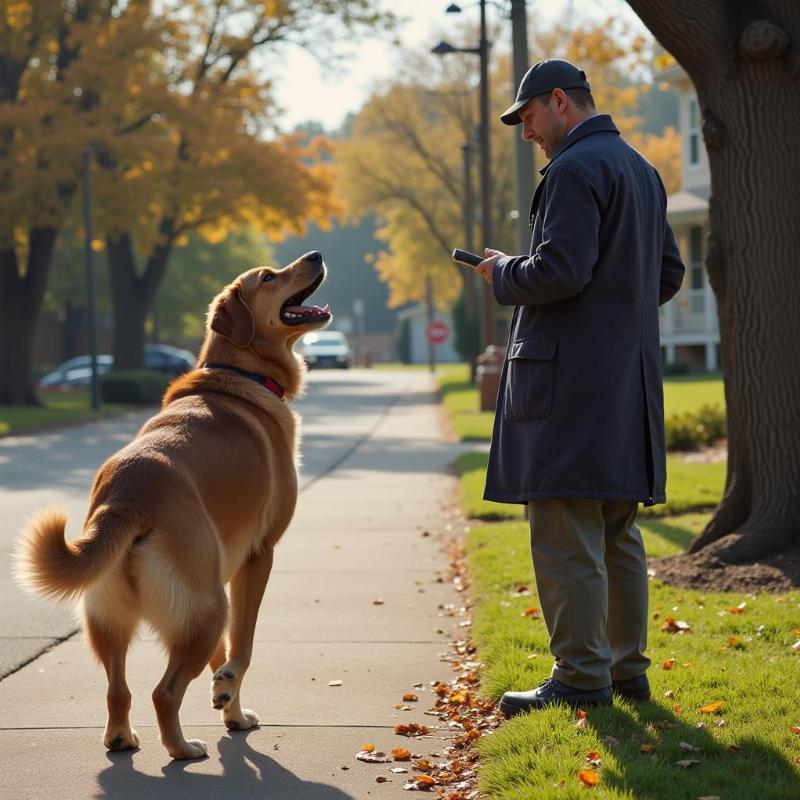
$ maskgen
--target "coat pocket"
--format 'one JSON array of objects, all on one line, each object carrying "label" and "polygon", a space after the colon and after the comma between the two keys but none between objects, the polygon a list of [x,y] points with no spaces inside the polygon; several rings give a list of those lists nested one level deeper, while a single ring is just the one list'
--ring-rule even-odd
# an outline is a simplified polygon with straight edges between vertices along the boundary
[{"label": "coat pocket", "polygon": [[551,412],[551,404],[555,371],[555,356],[557,348],[557,339],[527,338],[516,340],[512,343],[508,357],[508,369],[504,397],[504,418],[509,421],[526,421],[548,418]]}]

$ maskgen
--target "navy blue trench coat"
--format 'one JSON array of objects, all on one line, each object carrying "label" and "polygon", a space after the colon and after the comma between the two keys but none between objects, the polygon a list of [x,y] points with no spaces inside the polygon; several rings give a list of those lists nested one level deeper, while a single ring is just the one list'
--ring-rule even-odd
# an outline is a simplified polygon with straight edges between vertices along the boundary
[{"label": "navy blue trench coat", "polygon": [[666,215],[666,192],[655,168],[623,140],[609,115],[596,115],[583,122],[563,140],[544,169],[531,206],[532,234],[530,256],[502,256],[493,268],[493,291],[498,304],[516,306],[498,396],[484,498],[497,502],[526,503],[531,499],[572,498],[637,501],[651,505],[665,501],[666,463],[658,308],[679,290],[685,269]]}]

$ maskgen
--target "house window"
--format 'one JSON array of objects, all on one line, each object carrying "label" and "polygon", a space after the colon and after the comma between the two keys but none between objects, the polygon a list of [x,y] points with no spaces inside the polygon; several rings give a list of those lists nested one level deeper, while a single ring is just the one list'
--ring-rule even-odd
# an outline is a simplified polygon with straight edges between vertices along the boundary
[{"label": "house window", "polygon": [[688,103],[688,124],[687,129],[689,165],[695,166],[700,164],[700,111],[698,101],[696,97],[690,97]]},{"label": "house window", "polygon": [[695,290],[704,288],[703,268],[703,228],[699,226],[695,226],[690,229],[689,244],[690,254],[690,285],[691,289]]}]

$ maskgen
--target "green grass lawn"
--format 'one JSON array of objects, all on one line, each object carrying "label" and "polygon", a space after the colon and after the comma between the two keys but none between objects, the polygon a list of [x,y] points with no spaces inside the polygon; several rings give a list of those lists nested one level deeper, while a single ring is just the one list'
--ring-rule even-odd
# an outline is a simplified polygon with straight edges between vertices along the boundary
[{"label": "green grass lawn", "polygon": [[[491,438],[494,412],[479,412],[477,388],[469,383],[469,369],[467,364],[443,365],[437,372],[444,403],[449,414],[455,434],[461,441],[485,441]],[[723,383],[720,376],[704,374],[666,378],[664,382],[665,414],[670,415],[694,411],[707,404],[725,406]]]},{"label": "green grass lawn", "polygon": [[428,364],[409,364],[398,362],[385,362],[383,363],[375,363],[372,368],[377,370],[392,371],[417,371],[428,370]]},{"label": "green grass lawn", "polygon": [[43,403],[42,407],[14,406],[0,406],[0,436],[12,433],[27,432],[90,419],[127,410],[130,406],[119,404],[103,404],[98,412],[90,409],[90,402],[88,389],[65,393],[49,393],[41,397]]},{"label": "green grass lawn", "polygon": [[666,415],[680,414],[696,411],[703,405],[719,405],[724,410],[725,406],[724,387],[721,376],[717,374],[693,375],[669,377],[664,379],[664,402]]},{"label": "green grass lawn", "polygon": [[[631,800],[670,800],[715,796],[728,800],[785,800],[800,797],[800,738],[790,727],[800,725],[800,651],[792,650],[800,623],[800,591],[781,596],[701,593],[673,588],[651,580],[649,650],[654,701],[640,705],[617,701],[613,707],[589,711],[587,727],[578,729],[573,711],[556,708],[515,718],[481,741],[480,785],[488,797],[509,800],[580,798],[587,790],[577,780],[590,750],[600,753],[600,784],[592,790],[597,797]],[[544,621],[521,615],[526,608],[539,605],[532,578],[527,524],[502,523],[474,527],[467,537],[469,571],[472,584],[473,616],[472,635],[483,667],[481,691],[496,699],[507,689],[529,689],[547,677],[552,663]],[[652,555],[679,552],[705,521],[700,515],[644,521],[643,534]],[[666,615],[685,620],[692,629],[688,635],[669,634],[660,630]],[[721,703],[718,714],[700,714],[697,709],[709,703]],[[531,597],[512,597],[519,586],[530,586]],[[686,758],[700,762],[687,769],[675,765]],[[667,671],[660,665],[675,658],[674,667]],[[642,744],[654,745],[652,752],[641,753]],[[729,612],[744,601],[744,613]],[[610,735],[620,744],[603,742]]]},{"label": "green grass lawn", "polygon": [[437,372],[437,376],[443,400],[456,436],[460,441],[488,441],[491,436],[494,412],[479,412],[478,389],[469,382],[469,366],[464,364],[442,366]]},{"label": "green grass lawn", "polygon": [[[726,473],[726,462],[708,463],[686,462],[681,455],[667,455],[667,503],[640,510],[642,514],[649,516],[664,516],[696,509],[709,509],[718,503],[723,491]],[[482,500],[487,460],[486,453],[466,453],[459,458],[458,466],[462,479],[462,506],[466,516],[486,520],[517,519],[523,517],[523,506],[489,502]]]},{"label": "green grass lawn", "polygon": [[[781,596],[702,593],[672,588],[654,579],[650,583],[649,657],[653,701],[642,705],[616,701],[613,707],[590,710],[585,728],[577,727],[574,713],[560,707],[513,718],[492,735],[481,739],[480,787],[487,797],[505,800],[562,800],[593,796],[616,800],[693,800],[718,797],[722,800],[787,800],[800,797],[800,735],[792,730],[800,724],[800,650],[792,647],[800,638],[800,591]],[[531,689],[549,675],[552,664],[544,621],[521,613],[539,604],[532,571],[527,523],[521,520],[522,507],[483,502],[482,495],[487,455],[476,452],[461,456],[462,504],[466,516],[482,520],[465,535],[472,599],[472,638],[482,670],[481,693],[497,700],[505,690]],[[688,463],[680,455],[668,455],[668,504],[651,508],[639,520],[650,558],[683,552],[708,521],[708,512],[681,513],[714,506],[722,493],[726,463]],[[488,439],[492,414],[477,414],[477,394],[468,384],[465,366],[442,369],[440,380],[444,402],[456,433],[463,438]],[[665,382],[666,413],[684,413],[707,403],[725,404],[720,379],[678,377]],[[677,635],[660,630],[667,615],[687,621],[692,633]],[[583,787],[577,775],[583,769],[596,769],[601,782],[591,790]],[[717,714],[701,714],[697,709],[710,703],[721,703]],[[588,766],[585,756],[594,750],[601,760],[598,767]],[[531,590],[528,596],[513,596],[522,586]],[[677,763],[688,759],[698,762],[685,769]],[[746,602],[741,614],[730,612]]]}]

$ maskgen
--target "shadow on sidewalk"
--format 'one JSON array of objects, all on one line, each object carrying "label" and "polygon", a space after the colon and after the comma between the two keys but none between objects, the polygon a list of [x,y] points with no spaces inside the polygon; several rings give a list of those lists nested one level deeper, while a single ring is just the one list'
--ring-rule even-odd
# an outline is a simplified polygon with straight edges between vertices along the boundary
[{"label": "shadow on sidewalk", "polygon": [[[217,800],[221,797],[264,798],[271,800],[355,800],[352,796],[330,785],[302,780],[270,757],[253,749],[247,742],[247,733],[221,736],[217,746],[223,775],[196,774],[189,770],[195,761],[172,761],[162,768],[163,778],[137,772],[133,762],[135,751],[109,752],[107,756],[111,764],[96,777],[101,790],[95,797],[112,798],[135,797],[145,800],[172,800],[185,797],[194,800]],[[213,747],[210,758],[214,758]]]}]

